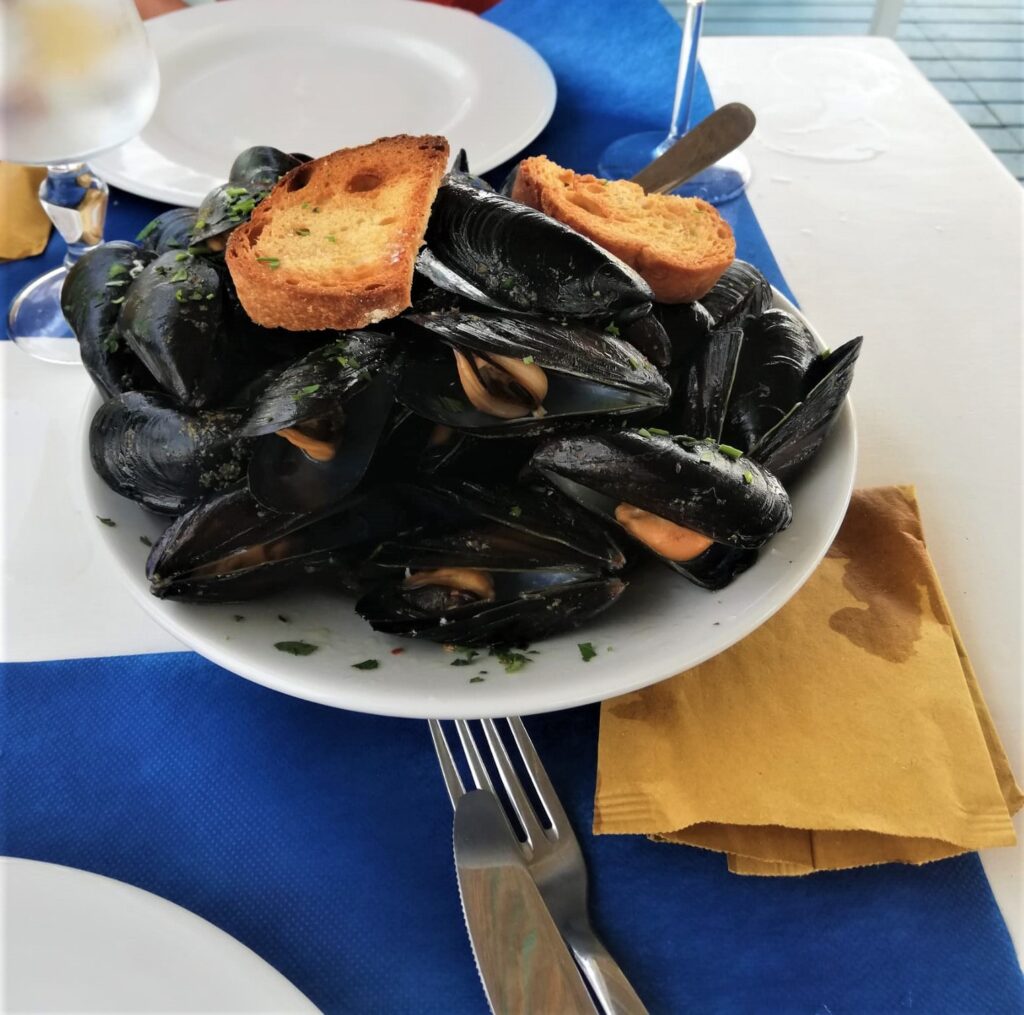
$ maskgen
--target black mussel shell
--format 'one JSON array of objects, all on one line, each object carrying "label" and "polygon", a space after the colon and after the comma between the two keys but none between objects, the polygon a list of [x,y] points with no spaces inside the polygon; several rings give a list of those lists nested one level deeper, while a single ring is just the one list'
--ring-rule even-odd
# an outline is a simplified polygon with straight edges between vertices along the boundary
[{"label": "black mussel shell", "polygon": [[[490,437],[537,435],[565,428],[612,424],[619,418],[639,413],[651,414],[666,406],[671,390],[655,368],[630,344],[578,322],[565,322],[526,316],[452,312],[408,315],[408,319],[442,340],[434,343],[424,334],[413,335],[407,342],[396,397],[414,412],[440,424]],[[476,409],[467,398],[460,383],[454,358],[448,346],[483,355],[494,355],[523,360],[545,370],[549,387],[543,402],[544,415],[501,419]]]},{"label": "black mussel shell", "polygon": [[701,298],[700,304],[709,314],[715,327],[742,325],[747,318],[759,316],[771,307],[774,299],[770,284],[758,269],[746,262],[736,259],[725,271],[709,292]]},{"label": "black mussel shell", "polygon": [[362,562],[379,543],[416,524],[410,501],[391,488],[379,488],[354,495],[326,515],[284,514],[268,511],[252,498],[244,484],[207,497],[171,524],[152,550],[146,567],[153,595],[187,601],[228,602],[254,598],[305,582],[325,582],[348,589],[356,587]]},{"label": "black mussel shell", "polygon": [[772,430],[767,432],[749,452],[750,456],[772,471],[783,482],[789,483],[807,464],[820,448],[832,427],[852,384],[854,370],[863,339],[859,337],[846,343],[835,351],[821,357],[812,364],[806,377],[807,394]]},{"label": "black mussel shell", "polygon": [[743,342],[743,331],[739,328],[726,327],[714,329],[692,342],[686,353],[676,362],[677,378],[674,388],[672,403],[665,425],[677,432],[702,438],[710,437],[719,442],[734,386],[734,380]]},{"label": "black mussel shell", "polygon": [[153,258],[153,254],[125,241],[112,241],[98,246],[81,257],[70,269],[61,291],[61,308],[79,343],[83,365],[105,398],[127,390],[154,387],[153,379],[135,354],[118,334],[117,322],[131,282]]},{"label": "black mussel shell", "polygon": [[192,208],[172,208],[162,213],[152,220],[141,230],[136,238],[142,248],[156,255],[162,254],[170,250],[186,250],[192,242],[192,234],[197,216],[197,211]]},{"label": "black mussel shell", "polygon": [[715,325],[714,319],[700,302],[678,304],[655,304],[653,312],[665,330],[671,347],[671,364],[686,362],[693,357],[695,349],[699,348]]},{"label": "black mussel shell", "polygon": [[336,444],[336,450],[329,460],[318,460],[279,435],[273,434],[257,438],[248,470],[249,489],[254,498],[267,507],[280,512],[319,512],[339,503],[355,489],[367,471],[392,411],[394,398],[390,377],[378,374],[332,413],[313,421],[313,432]]},{"label": "black mussel shell", "polygon": [[610,514],[619,503],[628,503],[729,546],[750,549],[757,548],[790,524],[793,515],[789,497],[776,477],[753,460],[723,449],[712,441],[643,435],[635,431],[593,436],[563,437],[546,442],[534,455],[532,465],[573,497],[589,492],[606,499],[602,508]]},{"label": "black mussel shell", "polygon": [[746,322],[743,331],[743,341],[722,438],[726,443],[745,449],[751,448],[759,438],[778,423],[803,396],[807,371],[818,358],[818,347],[809,330],[798,320],[784,310],[772,309]]},{"label": "black mussel shell", "polygon": [[410,591],[399,582],[384,582],[357,600],[356,610],[375,630],[386,633],[472,647],[500,644],[518,645],[541,640],[579,626],[614,604],[627,586],[621,579],[602,577],[575,581],[574,576],[545,571],[495,572],[495,601],[471,603],[453,608],[448,598],[429,588]]},{"label": "black mussel shell", "polygon": [[493,298],[523,311],[585,317],[605,317],[636,303],[648,302],[654,298],[649,287],[633,269],[582,235],[538,211],[491,192],[482,191],[455,175],[442,184],[435,199],[427,229],[427,243],[436,257]]},{"label": "black mussel shell", "polygon": [[335,412],[344,401],[366,385],[371,376],[382,368],[389,358],[394,342],[393,337],[384,333],[368,331],[338,332],[335,338],[313,350],[285,368],[276,379],[265,387],[254,403],[244,431],[248,437],[270,434],[299,423]]},{"label": "black mussel shell", "polygon": [[[451,308],[455,303],[461,304],[468,301],[471,307],[484,307],[499,311],[510,312],[513,308],[491,297],[435,257],[428,247],[424,247],[418,255],[415,266],[416,274],[447,294],[448,299],[440,299],[433,297],[430,303],[424,303],[424,292],[414,293],[413,306],[420,311]],[[451,297],[457,298],[454,302]]]},{"label": "black mussel shell", "polygon": [[236,411],[201,411],[194,414],[183,413],[168,395],[155,392],[127,392],[109,399],[95,412],[90,429],[90,454],[94,470],[114,491],[160,513],[178,514],[190,507],[210,491],[226,486],[243,476],[251,443],[238,436],[243,414]]},{"label": "black mussel shell", "polygon": [[738,548],[715,542],[701,555],[687,561],[666,561],[672,568],[695,584],[710,591],[717,591],[727,586],[737,577],[755,564],[759,555],[759,550]]},{"label": "black mussel shell", "polygon": [[180,252],[169,251],[148,265],[138,276],[130,287],[118,321],[119,331],[162,388],[190,408],[210,407],[235,379],[226,375],[231,353],[231,341],[226,322],[224,284],[218,270],[208,261]]},{"label": "black mussel shell", "polygon": [[498,189],[499,194],[510,199],[516,183],[521,162],[516,162],[509,171],[501,185]]},{"label": "black mussel shell", "polygon": [[269,190],[275,185],[279,178],[299,165],[312,160],[310,157],[300,153],[286,153],[269,146],[253,146],[238,154],[231,167],[228,178],[229,183],[260,190]]},{"label": "black mussel shell", "polygon": [[624,320],[620,319],[613,327],[613,335],[617,332],[620,337],[639,351],[662,372],[666,371],[672,362],[673,356],[672,344],[665,328],[653,311],[649,310],[646,314]]}]

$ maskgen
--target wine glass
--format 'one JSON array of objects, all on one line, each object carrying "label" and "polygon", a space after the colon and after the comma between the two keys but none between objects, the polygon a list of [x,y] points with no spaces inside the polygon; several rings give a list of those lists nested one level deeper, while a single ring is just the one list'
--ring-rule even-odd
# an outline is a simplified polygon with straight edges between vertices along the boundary
[{"label": "wine glass", "polygon": [[39,189],[40,203],[67,245],[63,264],[30,282],[11,300],[7,323],[9,335],[20,348],[41,359],[65,363],[80,363],[77,343],[62,313],[59,298],[68,270],[80,256],[102,242],[109,189],[87,165],[85,159],[122,143],[139,133],[155,109],[159,88],[159,71],[133,0],[4,0],[0,34],[0,159],[48,167]]},{"label": "wine glass", "polygon": [[[705,0],[687,0],[671,122],[667,136],[657,131],[648,131],[630,135],[613,142],[602,154],[598,168],[599,175],[606,178],[631,178],[675,143],[689,128],[697,69],[697,57]],[[693,177],[672,192],[676,195],[698,197],[716,205],[726,202],[743,192],[752,176],[749,162],[743,154],[735,150],[712,166]]]}]

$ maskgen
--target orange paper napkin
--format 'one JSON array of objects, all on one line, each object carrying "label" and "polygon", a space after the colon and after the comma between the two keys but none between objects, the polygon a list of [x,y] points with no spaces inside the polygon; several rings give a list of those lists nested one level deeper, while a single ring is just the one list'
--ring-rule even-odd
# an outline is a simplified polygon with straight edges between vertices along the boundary
[{"label": "orange paper napkin", "polygon": [[1014,845],[1012,815],[1024,804],[927,553],[913,488],[890,487],[855,492],[841,531],[820,567],[795,598],[761,628],[719,657],[657,685],[602,704],[594,832],[641,834],[727,853],[730,871],[742,874],[793,875],[896,861],[918,864],[985,847]]},{"label": "orange paper napkin", "polygon": [[39,201],[38,194],[39,186],[46,174],[46,168],[20,165],[0,161],[0,260],[14,260],[38,254],[45,248],[49,237],[51,224]]}]

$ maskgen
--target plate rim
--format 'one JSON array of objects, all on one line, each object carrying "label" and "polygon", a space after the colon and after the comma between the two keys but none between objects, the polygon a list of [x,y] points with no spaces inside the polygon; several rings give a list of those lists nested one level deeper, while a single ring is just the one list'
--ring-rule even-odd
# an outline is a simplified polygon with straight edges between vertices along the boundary
[{"label": "plate rim", "polygon": [[[276,667],[265,665],[255,672],[252,667],[241,666],[231,651],[195,638],[187,623],[180,623],[176,615],[194,604],[174,603],[158,599],[142,586],[110,546],[107,528],[92,531],[133,597],[158,624],[183,643],[183,651],[192,651],[235,675],[290,696],[328,706],[379,715],[412,719],[501,717],[508,714],[530,715],[589,705],[657,684],[714,658],[757,630],[798,593],[826,555],[845,517],[854,486],[857,468],[858,439],[854,410],[848,394],[829,439],[836,440],[845,432],[848,445],[844,450],[849,461],[835,515],[828,521],[827,534],[795,575],[789,593],[776,602],[770,599],[758,608],[747,608],[745,619],[722,644],[697,655],[681,667],[674,663],[667,672],[649,673],[624,681],[609,695],[602,687],[591,693],[583,686],[568,682],[569,692],[559,693],[560,684],[541,701],[528,702],[509,710],[500,702],[481,702],[484,708],[473,708],[474,695],[467,693],[457,707],[436,700],[429,685],[422,688],[413,703],[408,697],[395,696],[376,703],[357,686],[339,681],[330,693],[296,687],[288,676],[279,676]],[[90,483],[99,480],[92,475],[88,445],[89,423],[98,403],[99,393],[91,386],[83,406],[80,434],[84,442],[78,472],[82,495],[91,515],[97,506],[90,493]],[[816,330],[800,309],[773,286],[774,306],[792,313],[808,327],[820,349],[827,348]],[[145,509],[126,498],[124,502],[140,512]],[[203,649],[196,647],[195,640],[203,642]],[[266,597],[262,602],[272,602],[275,597]],[[731,625],[722,629],[732,631]]]},{"label": "plate rim", "polygon": [[[508,161],[538,137],[553,116],[558,96],[557,81],[548,63],[534,47],[511,31],[469,11],[416,0],[333,0],[339,10],[344,6],[357,7],[376,12],[388,6],[413,8],[431,12],[422,16],[439,20],[471,20],[474,24],[483,26],[483,32],[503,37],[519,50],[525,64],[532,64],[532,71],[545,97],[528,127],[524,127],[515,138],[504,142],[486,159],[474,158],[473,172],[486,173]],[[206,193],[197,199],[192,192],[153,184],[119,168],[115,154],[136,143],[145,131],[144,126],[140,134],[121,145],[89,157],[89,165],[109,184],[133,195],[180,207],[198,207]],[[175,11],[146,22],[147,31],[158,36],[169,31],[167,24],[178,25],[184,17],[194,20],[233,18],[241,15],[231,13],[236,7],[232,4],[202,4]],[[303,7],[313,8],[323,5],[326,0],[291,0],[288,11],[293,12]],[[250,10],[262,0],[247,0],[246,8]],[[153,42],[155,54],[158,46]]]}]

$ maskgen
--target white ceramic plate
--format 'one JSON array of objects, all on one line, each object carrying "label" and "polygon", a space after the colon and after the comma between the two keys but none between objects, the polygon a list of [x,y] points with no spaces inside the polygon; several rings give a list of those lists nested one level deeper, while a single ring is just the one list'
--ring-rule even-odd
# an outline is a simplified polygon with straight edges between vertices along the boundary
[{"label": "white ceramic plate", "polygon": [[[88,453],[88,424],[101,399],[92,393],[83,416],[82,475],[89,515],[112,519],[116,526],[95,525],[95,532],[118,565],[130,590],[157,621],[197,652],[240,675],[289,694],[335,706],[372,713],[426,718],[497,716],[550,711],[604,699],[657,682],[720,653],[762,624],[798,590],[824,555],[842,521],[852,489],[856,455],[855,428],[850,404],[845,405],[824,448],[793,489],[794,522],[765,547],[757,564],[722,591],[710,594],[665,568],[653,564],[638,574],[618,604],[579,630],[540,643],[530,665],[507,675],[497,660],[483,656],[472,666],[451,666],[453,657],[436,645],[376,634],[353,611],[351,600],[300,591],[242,604],[195,605],[158,600],[150,594],[144,571],[148,549],[139,541],[142,534],[154,542],[167,522],[112,492],[92,471]],[[320,646],[312,656],[296,657],[274,649],[274,642],[300,639]],[[590,641],[599,653],[585,664],[577,645]],[[353,668],[354,663],[377,658],[380,668],[365,671]],[[776,293],[776,305],[800,315],[790,303]],[[483,681],[469,683],[484,670]]]},{"label": "white ceramic plate", "polygon": [[556,89],[549,67],[535,51],[513,35],[468,12],[410,0],[247,0],[243,3],[209,3],[146,22],[160,68],[161,90],[157,110],[138,138],[89,161],[107,181],[133,193],[179,205],[198,205],[209,190],[223,182],[237,153],[258,143],[317,156],[387,135],[432,133],[447,136],[454,150],[466,148],[473,172],[482,173],[512,157],[542,131],[554,108]]},{"label": "white ceramic plate", "polygon": [[317,1012],[316,1008],[284,978],[244,945],[194,914],[162,898],[115,880],[60,865],[0,857],[0,896],[4,918],[4,1012]]}]

